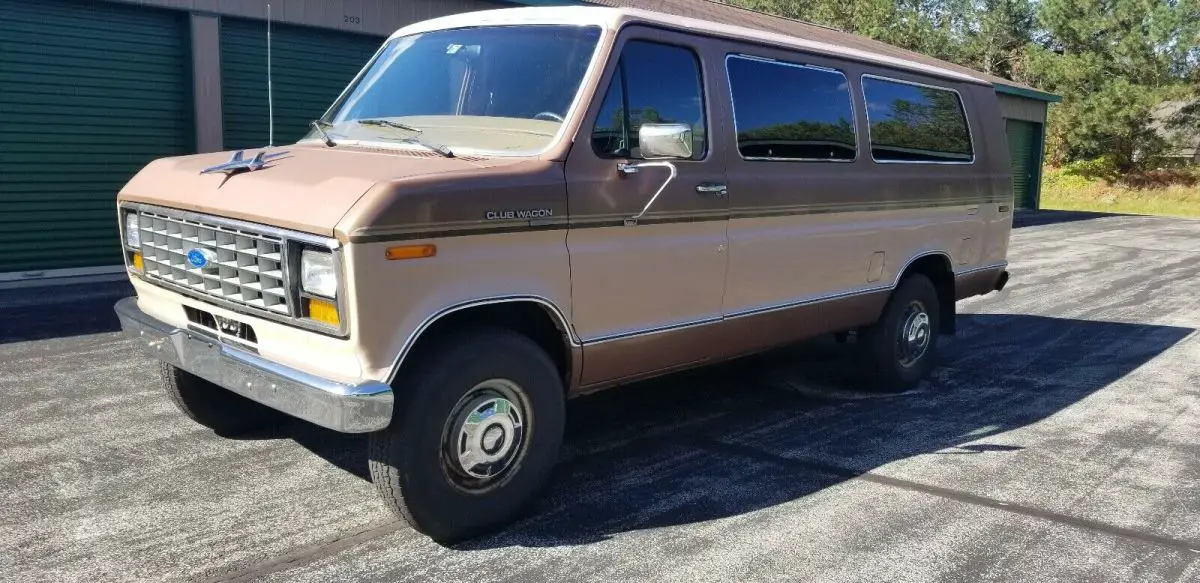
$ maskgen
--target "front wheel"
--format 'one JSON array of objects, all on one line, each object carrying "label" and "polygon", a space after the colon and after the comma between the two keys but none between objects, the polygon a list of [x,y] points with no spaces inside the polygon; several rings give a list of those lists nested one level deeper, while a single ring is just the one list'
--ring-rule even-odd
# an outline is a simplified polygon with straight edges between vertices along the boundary
[{"label": "front wheel", "polygon": [[564,428],[565,396],[557,368],[543,350],[527,337],[505,329],[491,329],[448,338],[423,356],[423,360],[397,391],[407,396],[402,411],[388,428],[370,435],[370,467],[372,479],[384,501],[413,527],[442,543],[451,543],[501,526],[514,519],[545,485],[558,456]]},{"label": "front wheel", "polygon": [[913,388],[931,372],[936,363],[937,349],[937,336],[940,324],[939,300],[937,290],[925,275],[915,274],[905,278],[889,299],[879,320],[859,332],[859,340],[865,388],[882,392],[899,392]]}]

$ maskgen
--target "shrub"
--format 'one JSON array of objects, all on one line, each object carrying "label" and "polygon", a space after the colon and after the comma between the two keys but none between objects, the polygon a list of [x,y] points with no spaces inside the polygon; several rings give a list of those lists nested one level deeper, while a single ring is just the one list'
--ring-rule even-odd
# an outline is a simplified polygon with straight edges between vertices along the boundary
[{"label": "shrub", "polygon": [[1111,182],[1115,181],[1119,175],[1117,161],[1111,156],[1106,155],[1096,158],[1075,161],[1064,164],[1062,168],[1064,175],[1075,176],[1091,179],[1102,179]]}]

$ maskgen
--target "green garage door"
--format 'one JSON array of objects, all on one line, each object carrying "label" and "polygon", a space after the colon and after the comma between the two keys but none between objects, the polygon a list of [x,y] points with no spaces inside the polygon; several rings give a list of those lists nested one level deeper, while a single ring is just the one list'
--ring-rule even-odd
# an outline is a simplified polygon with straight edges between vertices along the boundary
[{"label": "green garage door", "polygon": [[190,152],[193,148],[188,35],[180,14],[93,1],[0,0],[0,273],[121,264],[114,195],[137,170],[154,158]]},{"label": "green garage door", "polygon": [[1036,207],[1040,172],[1040,146],[1042,130],[1041,124],[1015,120],[1007,120],[1007,135],[1011,159],[1013,177],[1015,201],[1017,208],[1031,209]]},{"label": "green garage door", "polygon": [[[275,145],[293,143],[308,132],[310,122],[322,115],[383,42],[384,38],[295,26],[276,24],[271,29],[271,64],[275,122]],[[224,146],[227,150],[267,146],[269,137],[266,44],[266,22],[222,18],[221,27],[222,108]]]}]

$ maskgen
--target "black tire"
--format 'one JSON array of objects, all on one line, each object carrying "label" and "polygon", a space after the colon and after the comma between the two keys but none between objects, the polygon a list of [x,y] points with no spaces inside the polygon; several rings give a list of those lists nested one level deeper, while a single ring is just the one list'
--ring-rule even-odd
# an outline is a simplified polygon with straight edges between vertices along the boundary
[{"label": "black tire", "polygon": [[[877,392],[900,392],[912,389],[930,374],[936,364],[940,321],[939,297],[936,289],[925,275],[914,274],[905,278],[889,299],[879,320],[859,331],[858,340],[862,370],[862,388]],[[921,327],[919,315],[914,315],[913,309],[922,311],[928,319],[923,326],[927,342],[923,351],[913,358],[918,351],[902,341],[907,326]],[[909,318],[918,318],[916,323]]]},{"label": "black tire", "polygon": [[248,399],[167,363],[160,362],[160,373],[162,386],[172,403],[187,417],[223,436],[235,435],[275,424],[286,419],[285,415],[269,407]]},{"label": "black tire", "polygon": [[[388,429],[370,434],[369,469],[377,490],[392,510],[417,530],[445,545],[491,531],[514,520],[546,485],[559,454],[565,419],[565,394],[558,370],[545,352],[529,338],[504,328],[488,328],[448,337],[421,355],[421,362],[397,384],[397,394],[405,399]],[[498,440],[511,448],[511,461],[499,462],[495,478],[476,480],[466,474],[451,448],[467,443],[464,412],[477,410],[470,406],[495,383],[523,392],[523,401],[518,394],[523,429],[516,440]],[[477,424],[479,443],[486,443],[494,408]]]}]

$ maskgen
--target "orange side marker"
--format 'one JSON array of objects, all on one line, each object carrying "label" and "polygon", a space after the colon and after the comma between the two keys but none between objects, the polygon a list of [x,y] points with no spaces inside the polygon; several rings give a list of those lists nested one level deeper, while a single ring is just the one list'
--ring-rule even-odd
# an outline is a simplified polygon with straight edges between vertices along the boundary
[{"label": "orange side marker", "polygon": [[436,245],[427,244],[425,245],[412,245],[389,247],[386,250],[386,258],[389,260],[401,260],[427,258],[435,256],[437,251]]}]

